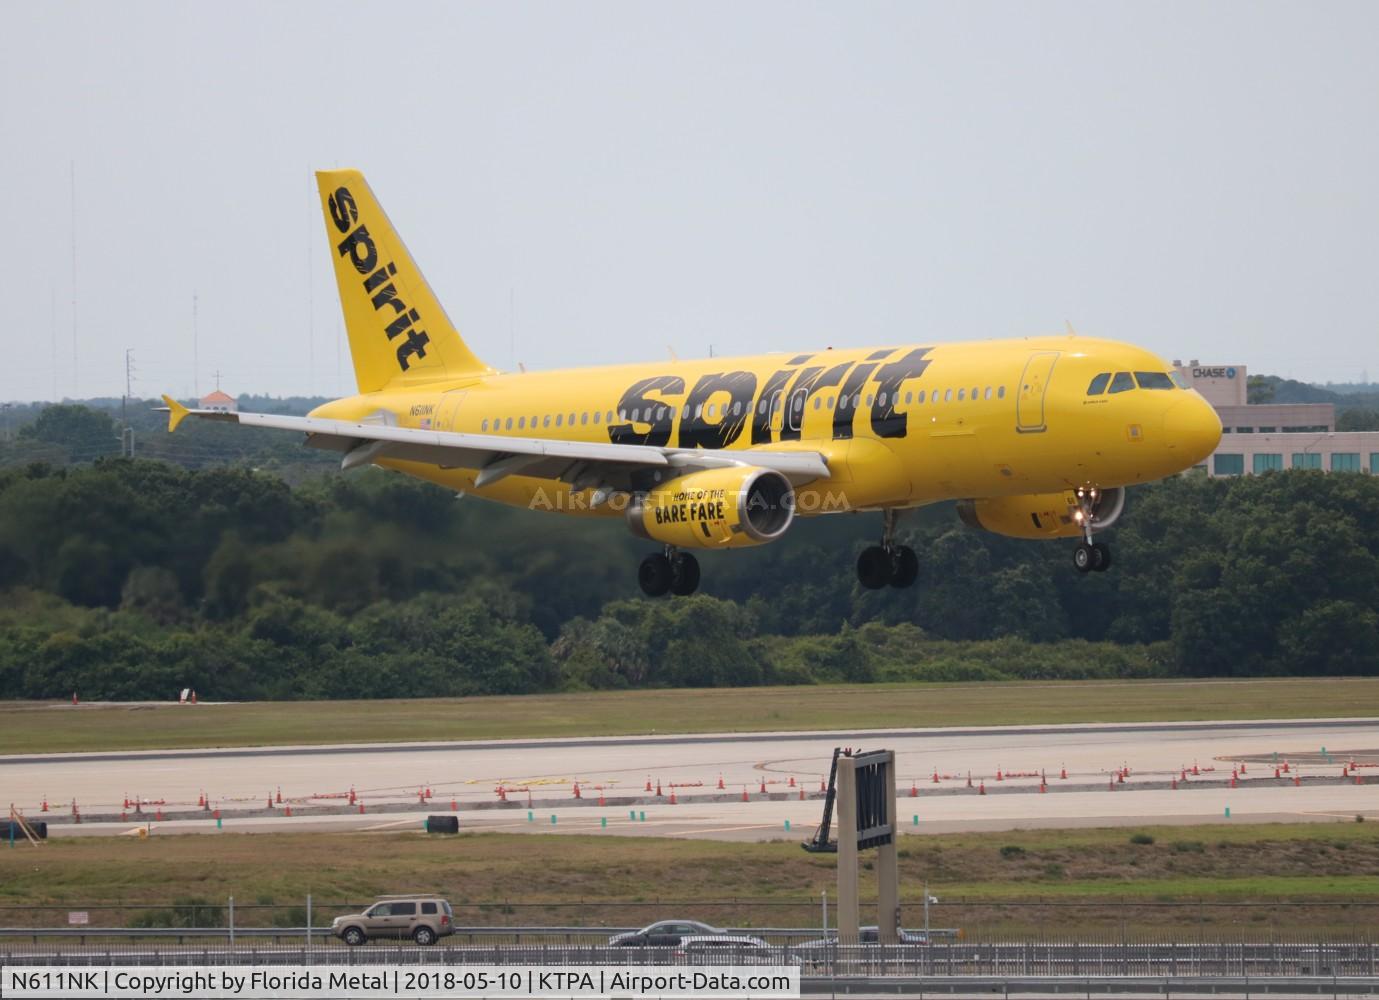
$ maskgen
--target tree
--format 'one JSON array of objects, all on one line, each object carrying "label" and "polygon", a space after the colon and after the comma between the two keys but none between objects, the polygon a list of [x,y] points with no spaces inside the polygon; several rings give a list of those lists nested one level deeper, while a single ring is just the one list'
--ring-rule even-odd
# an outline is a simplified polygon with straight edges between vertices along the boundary
[{"label": "tree", "polygon": [[20,428],[18,433],[19,439],[57,445],[65,449],[70,462],[88,462],[100,457],[115,455],[120,452],[120,436],[114,421],[105,413],[80,405],[56,404],[45,408],[33,422]]}]

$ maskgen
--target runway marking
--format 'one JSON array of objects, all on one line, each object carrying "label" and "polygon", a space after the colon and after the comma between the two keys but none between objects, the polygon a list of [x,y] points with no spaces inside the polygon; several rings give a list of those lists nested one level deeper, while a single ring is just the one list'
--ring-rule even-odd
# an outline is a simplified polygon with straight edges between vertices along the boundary
[{"label": "runway marking", "polygon": [[416,820],[411,818],[361,828],[363,832],[368,832],[395,828],[403,826],[412,826],[416,824]]},{"label": "runway marking", "polygon": [[738,832],[762,829],[773,829],[777,828],[777,824],[751,824],[753,825],[724,828],[701,829],[697,827],[685,834],[675,834],[678,835],[686,835],[690,832],[697,834],[710,834],[715,833]]}]

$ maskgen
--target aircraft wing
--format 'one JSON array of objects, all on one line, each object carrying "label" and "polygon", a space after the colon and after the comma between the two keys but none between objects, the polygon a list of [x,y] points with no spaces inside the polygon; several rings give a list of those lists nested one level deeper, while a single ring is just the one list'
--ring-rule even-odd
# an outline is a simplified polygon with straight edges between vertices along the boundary
[{"label": "aircraft wing", "polygon": [[171,432],[186,418],[190,417],[305,433],[308,446],[342,453],[341,468],[349,469],[386,459],[478,470],[475,487],[483,487],[514,473],[569,482],[573,488],[627,488],[626,478],[636,469],[657,467],[680,471],[748,465],[777,470],[797,485],[830,475],[826,458],[818,451],[769,450],[717,451],[454,432],[401,427],[383,422],[353,422],[307,417],[191,409],[164,395]]}]

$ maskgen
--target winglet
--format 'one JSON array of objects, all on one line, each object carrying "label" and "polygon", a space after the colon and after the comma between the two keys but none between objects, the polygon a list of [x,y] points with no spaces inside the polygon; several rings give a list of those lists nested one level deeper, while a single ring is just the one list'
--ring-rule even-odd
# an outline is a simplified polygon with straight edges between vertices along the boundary
[{"label": "winglet", "polygon": [[186,407],[167,395],[162,395],[162,399],[167,405],[169,416],[169,422],[168,429],[169,433],[175,432],[182,421],[190,414],[190,410]]}]

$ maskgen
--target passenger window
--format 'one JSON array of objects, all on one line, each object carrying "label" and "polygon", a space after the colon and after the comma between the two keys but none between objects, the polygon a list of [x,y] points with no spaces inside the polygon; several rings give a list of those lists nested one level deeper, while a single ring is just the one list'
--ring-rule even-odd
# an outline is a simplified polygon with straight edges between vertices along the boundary
[{"label": "passenger window", "polygon": [[1005,390],[1004,386],[1000,386],[997,390],[997,395],[998,399],[1003,399],[1005,395]]},{"label": "passenger window", "polygon": [[1160,372],[1135,372],[1134,376],[1140,388],[1156,390],[1171,390],[1174,385],[1168,374]]},{"label": "passenger window", "polygon": [[973,387],[971,391],[970,399],[974,401],[978,398],[978,387]]},{"label": "passenger window", "polygon": [[764,397],[759,403],[758,408],[758,415],[765,415],[768,402]]},{"label": "passenger window", "polygon": [[392,904],[392,916],[414,916],[417,911],[416,902],[396,902]]},{"label": "passenger window", "polygon": [[953,390],[950,388],[944,391],[944,402],[952,402]]},{"label": "passenger window", "polygon": [[610,424],[614,422],[614,412],[611,410],[607,411],[606,418],[606,422]]},{"label": "passenger window", "polygon": [[905,401],[906,405],[910,405],[913,402],[914,396],[913,392],[907,391],[905,395]]},{"label": "passenger window", "polygon": [[886,404],[887,397],[887,393],[883,392],[878,395],[878,404],[884,407]]},{"label": "passenger window", "polygon": [[[922,404],[925,400],[925,390],[921,390],[916,394],[916,399],[917,403]],[[907,400],[908,402],[908,395]]]},{"label": "passenger window", "polygon": [[1110,384],[1109,393],[1113,394],[1126,391],[1133,390],[1135,386],[1134,380],[1129,372],[1118,372],[1113,377]]},{"label": "passenger window", "polygon": [[816,411],[820,409],[823,401],[822,397],[814,396],[813,406]]},{"label": "passenger window", "polygon": [[871,407],[873,404],[874,398],[872,393],[868,393],[866,397],[866,406]]},{"label": "passenger window", "polygon": [[990,400],[992,396],[992,390],[990,386],[985,387],[984,397],[982,397],[986,400]]},{"label": "passenger window", "polygon": [[551,418],[549,414],[545,414],[547,415],[543,415],[543,419],[542,424],[543,428],[549,428],[551,423]]},{"label": "passenger window", "polygon": [[523,417],[519,417],[518,424],[518,429],[525,429],[525,419],[524,415]]},{"label": "passenger window", "polygon": [[835,409],[836,402],[835,397],[830,396],[827,400],[827,408],[831,410]]},{"label": "passenger window", "polygon": [[481,431],[486,432],[488,429],[489,420],[486,417],[482,422],[481,427]]},{"label": "passenger window", "polygon": [[588,423],[589,415],[587,411],[581,413],[581,419],[580,421],[581,425],[587,425]]},{"label": "passenger window", "polygon": [[555,418],[555,426],[558,428],[562,426],[563,420],[563,414],[557,414]]},{"label": "passenger window", "polygon": [[593,421],[595,425],[600,424],[601,412],[595,411],[593,415]]},{"label": "passenger window", "polygon": [[513,427],[513,418],[509,417],[506,420],[506,429],[510,431]]},{"label": "passenger window", "polygon": [[1110,372],[1105,372],[1095,375],[1089,384],[1086,395],[1090,396],[1101,395],[1105,390],[1107,384],[1111,376]]},{"label": "passenger window", "polygon": [[957,396],[958,401],[963,401],[965,397],[965,389],[959,388]]},{"label": "passenger window", "polygon": [[383,903],[376,905],[367,912],[367,915],[373,918],[384,917],[392,915],[392,904]]},{"label": "passenger window", "polygon": [[632,410],[632,414],[631,418],[632,422],[640,422],[640,408],[635,408]]},{"label": "passenger window", "polygon": [[424,915],[433,915],[437,913],[437,905],[433,902],[423,902],[421,905],[421,913]]},{"label": "passenger window", "polygon": [[572,412],[568,418],[568,422],[570,426],[574,426],[576,422],[576,414]]}]

